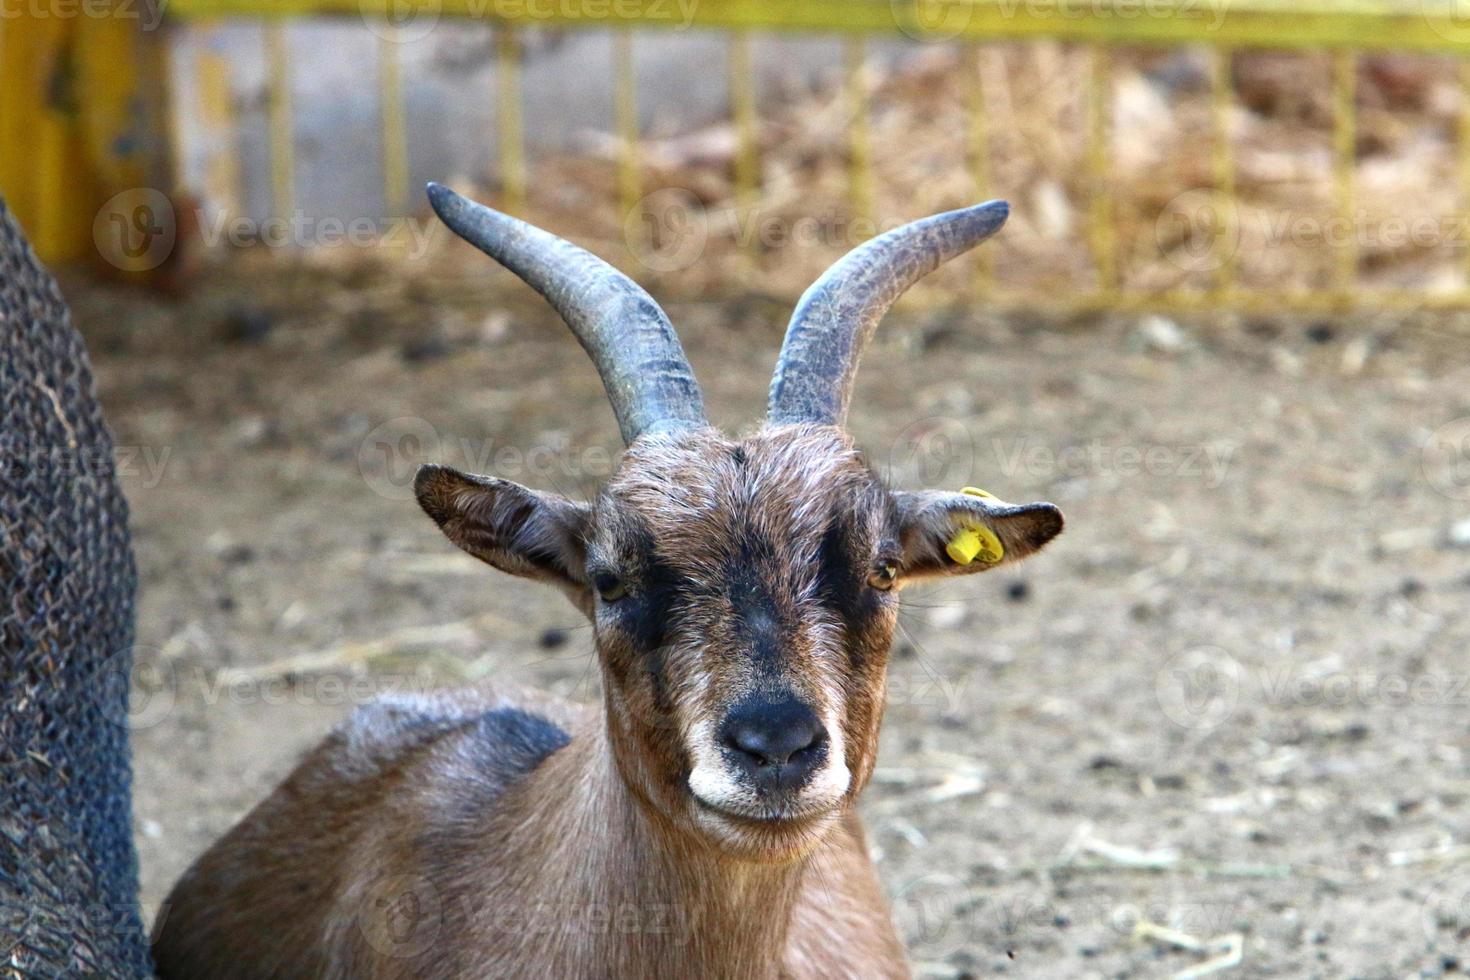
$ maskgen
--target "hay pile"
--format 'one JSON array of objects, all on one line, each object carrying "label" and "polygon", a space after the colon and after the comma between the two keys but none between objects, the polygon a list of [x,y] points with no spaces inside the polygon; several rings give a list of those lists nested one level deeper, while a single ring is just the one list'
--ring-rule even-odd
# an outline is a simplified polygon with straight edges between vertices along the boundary
[{"label": "hay pile", "polygon": [[[1113,160],[1106,190],[1116,232],[1120,284],[1129,290],[1208,289],[1225,254],[1233,252],[1239,284],[1252,289],[1309,290],[1329,287],[1342,247],[1357,247],[1363,284],[1452,291],[1463,286],[1467,241],[1455,179],[1461,95],[1452,62],[1427,56],[1364,55],[1358,75],[1354,221],[1334,225],[1332,64],[1330,53],[1239,53],[1229,65],[1237,96],[1228,112],[1240,205],[1235,210],[1212,190],[1215,129],[1207,50],[1113,51],[1109,119]],[[905,58],[868,61],[866,78],[877,228],[990,196],[1004,196],[1016,206],[1001,249],[993,249],[994,274],[1003,288],[1064,294],[1088,291],[1098,283],[1088,247],[1092,194],[1085,164],[1090,51],[1065,44],[924,46]],[[643,210],[625,220],[618,203],[618,144],[605,138],[598,153],[535,162],[530,218],[574,233],[607,256],[630,248],[649,278],[691,295],[738,283],[785,297],[795,296],[827,263],[864,237],[849,188],[851,104],[835,74],[826,88],[760,107],[760,191],[748,212],[737,207],[734,128],[730,124],[645,142],[639,152]],[[930,279],[928,289],[949,292],[974,284],[977,266],[960,264]],[[988,187],[977,188],[973,164],[975,105],[982,107]]]}]

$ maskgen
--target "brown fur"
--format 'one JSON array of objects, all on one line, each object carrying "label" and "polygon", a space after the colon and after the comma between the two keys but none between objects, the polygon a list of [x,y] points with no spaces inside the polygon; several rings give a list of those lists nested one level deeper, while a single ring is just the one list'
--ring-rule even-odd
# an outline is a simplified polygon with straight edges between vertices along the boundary
[{"label": "brown fur", "polygon": [[[1060,515],[1049,504],[1018,507],[951,494],[908,495],[884,488],[843,433],[827,425],[770,427],[738,443],[707,429],[637,439],[594,505],[582,505],[500,481],[432,469],[419,478],[420,501],[455,543],[500,569],[557,583],[593,621],[604,684],[604,705],[584,710],[522,694],[480,692],[384,699],[362,708],[184,876],[162,911],[157,957],[162,977],[898,977],[908,973],[852,804],[872,774],[884,701],[884,677],[897,611],[896,591],[871,585],[874,568],[894,564],[901,584],[921,576],[973,571],[943,557],[943,541],[964,521],[988,524],[1003,538],[1009,561],[1030,554],[1061,529]],[[690,788],[701,750],[714,759],[703,735],[740,697],[789,690],[835,722],[834,747],[850,776],[837,799],[811,801],[804,791],[769,797],[731,782],[726,803],[713,811]]]},{"label": "brown fur", "polygon": [[[381,740],[359,734],[392,727],[382,703],[367,705],[189,871],[162,909],[156,956],[161,977],[391,978],[716,976],[905,976],[900,944],[889,925],[856,818],[846,818],[823,847],[805,862],[758,864],[733,861],[664,827],[622,787],[594,712],[566,720],[574,738],[481,813],[462,767],[473,732],[460,727],[422,746],[406,732]],[[510,703],[566,718],[565,708],[482,692],[401,701],[393,710],[471,718]],[[810,927],[793,931],[793,917]]]}]

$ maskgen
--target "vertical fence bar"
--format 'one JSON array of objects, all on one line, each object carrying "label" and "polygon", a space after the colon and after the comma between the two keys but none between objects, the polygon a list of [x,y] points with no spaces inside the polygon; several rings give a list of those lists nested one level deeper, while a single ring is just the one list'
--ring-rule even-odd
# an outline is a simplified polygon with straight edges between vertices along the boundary
[{"label": "vertical fence bar", "polygon": [[268,69],[268,106],[273,206],[278,217],[288,219],[294,206],[294,142],[290,84],[290,70],[284,23],[273,19],[265,27]]},{"label": "vertical fence bar", "polygon": [[748,257],[754,257],[757,249],[757,236],[752,223],[759,182],[759,151],[757,135],[757,104],[750,33],[742,30],[731,34],[729,53],[729,81],[732,113],[737,143],[733,174],[736,194],[736,232],[743,250]]},{"label": "vertical fence bar", "polygon": [[401,77],[400,41],[397,29],[384,21],[379,30],[378,54],[383,193],[384,208],[389,216],[399,214],[404,205],[409,177],[408,152]]},{"label": "vertical fence bar", "polygon": [[1110,157],[1109,113],[1111,108],[1110,87],[1110,60],[1107,50],[1102,45],[1089,46],[1090,82],[1087,97],[1087,168],[1090,190],[1089,213],[1089,237],[1098,279],[1098,291],[1104,302],[1115,297],[1118,283],[1116,247],[1113,223],[1114,213],[1108,170]]},{"label": "vertical fence bar", "polygon": [[0,84],[0,186],[12,215],[24,225],[35,251],[46,261],[73,257],[91,246],[91,228],[79,248],[57,223],[66,217],[58,212],[60,203],[80,197],[75,193],[67,194],[68,177],[75,189],[77,174],[65,151],[65,132],[53,99],[48,97],[48,80],[54,73],[70,25],[42,8],[17,7],[13,16],[0,17],[0,59],[5,84]]},{"label": "vertical fence bar", "polygon": [[153,48],[153,54],[142,58],[139,67],[139,83],[157,94],[151,124],[157,132],[161,132],[167,150],[157,173],[168,181],[168,193],[177,193],[183,182],[182,169],[188,157],[186,136],[183,128],[178,87],[175,80],[179,77],[176,33],[170,32],[161,37],[154,37],[145,42]]},{"label": "vertical fence bar", "polygon": [[871,224],[874,218],[871,139],[868,112],[865,71],[866,50],[864,37],[856,35],[846,39],[844,51],[845,82],[844,86],[845,106],[849,129],[849,184],[854,226]]},{"label": "vertical fence bar", "polygon": [[1236,290],[1237,257],[1240,246],[1240,219],[1231,123],[1234,108],[1233,69],[1233,48],[1215,46],[1211,51],[1211,86],[1214,139],[1212,158],[1213,179],[1219,207],[1217,232],[1218,240],[1225,250],[1215,271],[1214,286],[1218,295],[1227,302]]},{"label": "vertical fence bar", "polygon": [[212,144],[207,159],[205,178],[206,196],[228,221],[239,214],[241,185],[236,148],[237,131],[229,60],[214,49],[218,39],[212,26],[208,29],[209,39],[198,51],[195,63],[198,110],[204,130]]},{"label": "vertical fence bar", "polygon": [[[37,230],[33,235],[35,247],[39,254],[62,255],[69,253],[66,230],[67,185],[75,178],[70,176],[76,165],[75,141],[68,138],[68,126],[64,115],[48,98],[38,118],[34,119],[35,128],[26,133],[26,143],[31,147],[32,175]],[[48,41],[59,41],[62,33],[59,29]],[[50,49],[52,53],[59,53],[59,47]]]},{"label": "vertical fence bar", "polygon": [[520,38],[511,24],[503,24],[496,29],[498,72],[497,88],[498,106],[498,154],[505,209],[512,214],[522,214],[526,206],[527,180],[522,110]]},{"label": "vertical fence bar", "polygon": [[[1458,61],[1459,89],[1458,153],[1459,161],[1459,189],[1463,220],[1470,223],[1470,58],[1463,57]],[[1470,247],[1467,247],[1463,260],[1465,273],[1465,293],[1470,297]]]},{"label": "vertical fence bar", "polygon": [[[979,43],[968,46],[966,61],[969,79],[969,128],[967,149],[969,168],[977,201],[994,196],[990,166],[988,119],[986,113],[983,79],[983,48]],[[974,283],[977,294],[984,295],[994,287],[994,249],[976,249],[977,273]]]},{"label": "vertical fence bar", "polygon": [[1358,262],[1358,231],[1356,223],[1355,175],[1357,52],[1350,49],[1338,49],[1333,56],[1334,132],[1333,147],[1333,162],[1337,218],[1346,228],[1345,238],[1335,254],[1334,280],[1339,297],[1344,302],[1352,300],[1355,290]]},{"label": "vertical fence bar", "polygon": [[616,128],[620,140],[619,191],[621,210],[626,220],[638,203],[641,193],[638,116],[637,109],[632,34],[628,28],[617,28],[614,33],[614,71]]},{"label": "vertical fence bar", "polygon": [[27,161],[21,159],[15,151],[22,143],[22,135],[25,131],[25,116],[34,110],[35,93],[32,86],[24,81],[30,74],[29,61],[25,56],[33,36],[10,27],[8,19],[0,19],[0,69],[7,79],[7,84],[0,88],[0,189],[7,201],[8,207],[20,222],[29,223],[34,234],[34,224],[30,217]]}]

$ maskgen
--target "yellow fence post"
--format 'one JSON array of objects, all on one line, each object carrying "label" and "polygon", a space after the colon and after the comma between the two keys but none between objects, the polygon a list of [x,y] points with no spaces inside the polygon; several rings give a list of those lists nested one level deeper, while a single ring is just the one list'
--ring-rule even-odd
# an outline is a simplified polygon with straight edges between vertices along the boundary
[{"label": "yellow fence post", "polygon": [[[91,230],[90,220],[82,221],[84,209],[61,208],[94,198],[95,192],[88,185],[83,139],[75,106],[66,104],[75,96],[76,23],[21,9],[17,19],[5,21],[0,36],[0,63],[5,69],[5,83],[0,86],[0,191],[44,261],[76,257],[86,250]],[[63,173],[74,172],[78,184],[68,199],[55,198]]]},{"label": "yellow fence post", "polygon": [[641,223],[629,223],[629,219],[641,196],[639,134],[633,54],[633,42],[631,32],[626,28],[617,28],[613,35],[615,106],[615,124],[619,140],[619,192],[621,209],[626,227],[642,227]]},{"label": "yellow fence post", "polygon": [[289,220],[294,206],[294,126],[292,117],[289,55],[284,24],[278,20],[265,24],[265,38],[267,61],[268,113],[273,207],[278,218]]},{"label": "yellow fence post", "polygon": [[212,145],[206,165],[205,196],[218,209],[227,222],[239,214],[241,207],[240,174],[236,150],[236,125],[230,63],[226,57],[214,48],[218,38],[210,37],[197,53],[195,64],[196,90],[200,120]]},{"label": "yellow fence post", "polygon": [[1355,196],[1356,103],[1357,55],[1352,50],[1334,51],[1333,73],[1334,121],[1333,158],[1337,216],[1346,229],[1345,238],[1335,256],[1334,280],[1339,300],[1346,304],[1351,302],[1353,286],[1356,280],[1359,254]]},{"label": "yellow fence post", "polygon": [[[1470,226],[1470,57],[1460,59],[1458,64],[1459,84],[1459,123],[1457,137],[1458,142],[1460,203],[1462,210],[1462,221],[1467,222],[1462,227]],[[1465,282],[1463,289],[1470,290],[1470,245],[1467,246],[1464,258]]]},{"label": "yellow fence post", "polygon": [[750,34],[745,30],[732,34],[729,50],[729,80],[731,107],[737,143],[733,166],[736,234],[740,237],[747,264],[753,264],[758,253],[759,237],[754,222],[756,218],[755,209],[760,179],[760,164],[757,125],[757,104]]},{"label": "yellow fence post", "polygon": [[[993,197],[989,161],[989,131],[983,82],[983,48],[977,43],[968,48],[967,69],[970,99],[969,112],[970,123],[968,147],[969,166],[977,200]],[[976,249],[977,273],[974,282],[977,294],[982,296],[991,291],[994,285],[994,249]]]},{"label": "yellow fence post", "polygon": [[857,233],[859,228],[867,226],[874,221],[875,214],[872,172],[871,135],[868,117],[868,103],[865,72],[866,50],[862,36],[848,38],[844,50],[844,67],[845,71],[844,94],[849,133],[849,174],[851,205],[853,212],[854,243],[863,235]]},{"label": "yellow fence post", "polygon": [[1118,277],[1113,221],[1114,213],[1109,181],[1110,139],[1109,114],[1111,110],[1109,56],[1107,50],[1098,44],[1088,48],[1091,71],[1091,79],[1087,96],[1087,169],[1089,177],[1089,233],[1098,282],[1098,293],[1106,301],[1117,293]]},{"label": "yellow fence post", "polygon": [[521,53],[519,37],[514,27],[507,23],[496,27],[498,70],[497,90],[498,102],[498,152],[505,210],[512,214],[522,214],[526,208],[527,180],[522,115],[522,100],[520,66]]},{"label": "yellow fence post", "polygon": [[385,22],[379,26],[378,56],[383,188],[384,208],[390,216],[401,212],[405,203],[409,174],[408,151],[401,80],[400,45],[398,30],[392,24]]},{"label": "yellow fence post", "polygon": [[1233,135],[1231,131],[1231,118],[1234,106],[1233,70],[1233,52],[1230,48],[1216,47],[1211,49],[1211,86],[1214,139],[1212,165],[1215,190],[1221,205],[1221,213],[1216,231],[1226,250],[1215,273],[1214,287],[1218,295],[1227,302],[1234,291],[1240,225],[1235,174]]},{"label": "yellow fence post", "polygon": [[172,191],[169,167],[171,149],[167,134],[167,75],[164,65],[165,39],[143,5],[121,3],[86,16],[61,17],[47,10],[18,5],[4,21],[0,37],[0,61],[6,76],[0,87],[0,190],[45,262],[67,261],[95,253],[106,244],[94,241],[94,227],[108,227],[98,216],[109,200],[127,189],[152,190],[163,196]]}]

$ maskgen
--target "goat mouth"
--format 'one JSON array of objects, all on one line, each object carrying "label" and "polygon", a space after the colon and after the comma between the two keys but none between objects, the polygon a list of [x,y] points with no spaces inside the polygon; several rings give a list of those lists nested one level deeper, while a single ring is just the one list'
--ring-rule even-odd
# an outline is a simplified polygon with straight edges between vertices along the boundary
[{"label": "goat mouth", "polygon": [[749,827],[774,828],[791,828],[804,827],[832,814],[837,808],[833,805],[804,805],[798,804],[752,808],[743,807],[737,808],[714,804],[694,794],[693,799],[700,809],[733,824]]}]

